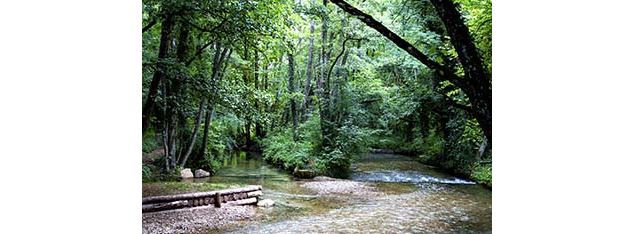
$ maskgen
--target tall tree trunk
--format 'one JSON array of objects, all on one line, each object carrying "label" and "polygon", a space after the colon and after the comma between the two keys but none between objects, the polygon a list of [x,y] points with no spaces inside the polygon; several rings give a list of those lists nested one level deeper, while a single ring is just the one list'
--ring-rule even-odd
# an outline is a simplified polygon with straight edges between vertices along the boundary
[{"label": "tall tree trunk", "polygon": [[[327,67],[328,67],[333,49],[333,42],[335,37],[335,33],[330,33],[329,39],[327,43],[328,50],[326,51],[325,58],[325,62]],[[328,76],[327,74],[324,86],[325,90],[326,92],[327,90],[327,94],[330,94],[331,86],[331,82],[329,74]]]},{"label": "tall tree trunk", "polygon": [[245,124],[245,143],[247,148],[249,148],[253,144],[251,140],[251,119],[248,119],[246,123]]},{"label": "tall tree trunk", "polygon": [[177,151],[177,145],[176,147],[177,138],[176,134],[177,126],[176,128],[177,123],[174,123],[173,119],[177,119],[176,118],[172,118],[171,117],[170,122],[166,123],[167,142],[166,147],[167,148],[166,155],[166,171],[170,172],[171,171],[176,168],[177,161],[176,157]]},{"label": "tall tree trunk", "polygon": [[[168,145],[169,149],[166,155],[166,159],[169,160],[169,164],[168,171],[175,169],[178,161],[179,161],[179,154],[177,154],[177,147],[179,123],[179,111],[177,107],[179,102],[182,91],[182,84],[183,77],[178,76],[172,78],[167,86],[166,93],[169,100],[167,103],[168,117],[167,115],[168,123]],[[186,22],[181,22],[176,55],[177,61],[184,62],[186,58],[188,49],[189,27]]]},{"label": "tall tree trunk", "polygon": [[304,98],[301,107],[301,121],[304,122],[307,118],[307,111],[310,100],[310,93],[312,77],[313,59],[314,35],[313,37],[314,29],[314,22],[312,19],[310,22],[310,35],[308,52],[307,69],[307,73],[304,90]]},{"label": "tall tree trunk", "polygon": [[[277,109],[277,108],[282,91],[282,87],[278,87],[274,101],[270,108],[270,112],[272,112]],[[276,123],[275,118],[272,118],[271,121],[270,130],[273,131],[276,125],[274,124]]]},{"label": "tall tree trunk", "polygon": [[[289,78],[288,81],[288,88],[289,94],[293,97],[293,93],[295,92],[294,63],[294,58],[293,54],[290,50],[287,54],[288,56],[288,64],[289,68],[288,73]],[[296,104],[295,99],[291,98],[290,105],[290,110],[292,118],[293,124],[293,137],[296,142],[298,139],[297,129],[298,125],[298,118],[296,108]]]},{"label": "tall tree trunk", "polygon": [[[268,62],[265,68],[265,71],[263,75],[263,89],[266,93],[268,91],[269,83],[268,74],[268,70],[269,70],[271,66],[271,62]],[[267,111],[271,108],[271,107],[264,105],[265,106],[261,107],[265,113],[264,114],[265,119],[266,117],[271,116],[271,113]],[[266,136],[267,128],[265,125],[264,120],[262,124],[261,122],[262,134],[261,138],[263,138]]]},{"label": "tall tree trunk", "polygon": [[165,156],[165,163],[164,168],[166,172],[169,172],[170,171],[171,161],[168,153],[170,149],[169,144],[169,138],[168,140],[169,132],[169,128],[167,123],[166,121],[163,125],[162,138],[163,148]]},{"label": "tall tree trunk", "polygon": [[209,108],[206,112],[204,127],[203,139],[201,149],[199,154],[200,156],[198,157],[204,158],[206,153],[209,136],[209,129],[213,111],[212,108]]},{"label": "tall tree trunk", "polygon": [[491,75],[486,71],[483,63],[463,18],[458,10],[456,5],[450,0],[431,0],[449,35],[452,43],[458,55],[461,64],[465,72],[466,76],[462,85],[464,87],[463,91],[468,95],[472,107],[473,113],[488,139],[489,146],[492,142],[491,117]]},{"label": "tall tree trunk", "polygon": [[200,126],[201,121],[202,119],[203,111],[205,107],[207,100],[203,99],[200,104],[196,119],[195,125],[193,131],[189,144],[185,153],[182,157],[181,159],[180,166],[184,167],[190,155],[195,144],[198,133]]},{"label": "tall tree trunk", "polygon": [[[256,111],[257,119],[256,117],[255,126],[256,135],[259,139],[260,138],[264,137],[263,130],[261,124],[261,111],[259,103],[258,98],[254,98],[254,103]],[[254,89],[257,93],[261,87],[261,85],[259,79],[259,75],[258,50],[254,48]]]},{"label": "tall tree trunk", "polygon": [[215,50],[215,54],[213,59],[212,76],[211,81],[213,89],[212,94],[212,101],[210,101],[210,106],[207,110],[205,119],[203,139],[199,156],[200,158],[204,158],[206,153],[209,136],[209,134],[211,119],[214,114],[214,106],[213,98],[216,94],[216,84],[222,80],[222,76],[227,65],[226,64],[223,68],[222,64],[225,60],[231,56],[231,50],[228,54],[228,47],[223,48],[220,43],[216,42],[214,46]]},{"label": "tall tree trunk", "polygon": [[[248,149],[252,144],[251,137],[251,124],[252,120],[248,113],[245,113],[245,117],[246,121],[244,128],[245,132],[245,145]],[[243,81],[245,86],[249,86],[249,69],[244,69],[243,72]],[[248,60],[249,56],[249,50],[248,46],[247,41],[245,41],[244,46],[244,60]],[[248,100],[248,95],[249,95],[246,91],[244,99]]]},{"label": "tall tree trunk", "polygon": [[142,112],[142,132],[145,133],[149,126],[151,117],[154,111],[155,104],[155,100],[158,92],[159,85],[166,75],[165,70],[166,69],[165,64],[163,60],[167,58],[171,43],[172,33],[174,29],[174,15],[168,15],[163,21],[161,27],[161,35],[159,48],[156,66],[146,99]]},{"label": "tall tree trunk", "polygon": [[[327,78],[327,69],[329,61],[329,56],[327,51],[330,49],[330,44],[327,43],[328,31],[328,13],[325,13],[322,18],[321,53],[321,73],[317,83],[319,102],[320,124],[322,135],[322,145],[323,149],[332,149],[333,141],[335,131],[334,126],[331,120],[330,100],[328,86],[325,82]],[[328,0],[323,0],[323,5],[327,7]]]},{"label": "tall tree trunk", "polygon": [[347,77],[347,72],[345,67],[348,57],[349,50],[346,48],[346,44],[347,40],[353,39],[346,36],[345,29],[347,25],[346,17],[342,17],[341,22],[342,27],[341,34],[342,45],[342,49],[340,53],[336,58],[335,64],[339,61],[339,65],[336,71],[336,76],[339,77],[337,82],[337,86],[331,89],[333,94],[332,95],[334,110],[334,122],[336,122],[339,128],[342,124],[345,113],[344,107],[342,104],[342,100],[344,100],[342,89],[343,83],[348,82]]}]

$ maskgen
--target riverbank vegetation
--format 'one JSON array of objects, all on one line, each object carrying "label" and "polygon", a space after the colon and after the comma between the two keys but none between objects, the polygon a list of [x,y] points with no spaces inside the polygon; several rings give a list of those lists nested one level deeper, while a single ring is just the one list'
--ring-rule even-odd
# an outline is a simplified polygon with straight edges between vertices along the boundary
[{"label": "riverbank vegetation", "polygon": [[195,1],[143,0],[143,172],[144,180],[172,174],[180,168],[202,168],[213,173],[219,166],[218,159],[229,151],[240,150],[262,151],[267,161],[287,170],[304,169],[328,176],[345,177],[355,156],[373,149],[388,149],[420,158],[422,162],[439,166],[491,186],[491,1],[463,0],[372,0],[368,1],[264,0]]}]

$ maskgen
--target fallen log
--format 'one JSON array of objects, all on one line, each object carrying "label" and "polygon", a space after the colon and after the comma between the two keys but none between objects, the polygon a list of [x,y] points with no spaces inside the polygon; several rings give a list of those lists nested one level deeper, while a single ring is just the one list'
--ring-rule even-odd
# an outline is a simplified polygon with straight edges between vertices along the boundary
[{"label": "fallen log", "polygon": [[151,204],[142,205],[142,212],[149,212],[167,210],[172,209],[176,209],[186,207],[188,206],[188,201],[183,200],[181,201],[176,201],[167,203]]},{"label": "fallen log", "polygon": [[250,205],[258,203],[258,197],[263,195],[261,186],[248,186],[243,188],[230,189],[215,191],[193,193],[161,196],[147,197],[142,199],[142,212],[148,212],[199,206],[204,206],[213,204],[217,208],[221,207],[221,203],[226,203],[229,205]]},{"label": "fallen log", "polygon": [[263,194],[263,192],[259,190],[260,191],[249,192],[247,193],[247,197],[255,197],[262,196]]},{"label": "fallen log", "polygon": [[221,195],[223,198],[229,195],[233,195],[239,193],[247,193],[254,192],[262,190],[262,187],[258,185],[251,185],[253,186],[242,187],[244,188],[229,189],[216,191],[202,192],[182,194],[173,195],[169,195],[149,197],[142,198],[142,204],[147,204],[162,203],[178,201],[185,200],[191,200],[216,196],[217,193]]},{"label": "fallen log", "polygon": [[248,205],[252,205],[257,203],[258,201],[259,200],[255,197],[251,198],[245,199],[233,201],[226,203],[229,205],[235,206]]}]

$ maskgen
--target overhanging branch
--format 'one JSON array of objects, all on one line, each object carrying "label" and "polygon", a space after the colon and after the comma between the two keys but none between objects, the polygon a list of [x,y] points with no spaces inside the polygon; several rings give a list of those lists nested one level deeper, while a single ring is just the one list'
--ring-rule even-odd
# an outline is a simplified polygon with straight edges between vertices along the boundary
[{"label": "overhanging branch", "polygon": [[432,60],[420,51],[413,45],[405,40],[369,15],[356,8],[342,0],[329,0],[333,3],[346,12],[354,16],[370,27],[374,29],[385,37],[389,39],[399,47],[428,67],[438,73],[442,79],[447,80],[460,86],[462,86],[461,79],[448,69],[442,65]]},{"label": "overhanging branch", "polygon": [[155,20],[154,18],[152,21],[147,24],[149,25],[144,26],[142,29],[142,33],[146,32],[148,30],[154,26],[157,22],[156,18]]},{"label": "overhanging branch", "polygon": [[188,66],[202,53],[205,49],[214,43],[214,40],[211,41],[207,43],[197,50],[197,52],[187,61],[185,65]]},{"label": "overhanging branch", "polygon": [[360,41],[363,38],[352,38],[348,37],[343,41],[342,45],[342,49],[340,53],[338,55],[335,60],[330,67],[330,68],[327,75],[327,85],[328,85],[332,71],[337,62],[346,50],[346,42],[350,40]]}]

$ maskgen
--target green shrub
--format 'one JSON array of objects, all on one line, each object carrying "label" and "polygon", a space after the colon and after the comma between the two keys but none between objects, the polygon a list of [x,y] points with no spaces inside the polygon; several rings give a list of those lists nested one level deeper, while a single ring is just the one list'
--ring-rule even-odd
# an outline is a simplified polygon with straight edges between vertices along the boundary
[{"label": "green shrub", "polygon": [[321,158],[318,161],[316,168],[321,172],[330,176],[341,178],[343,178],[349,175],[351,162],[351,156],[344,153],[338,149],[333,149],[335,150],[328,151],[322,154]]},{"label": "green shrub", "polygon": [[153,130],[149,130],[142,139],[142,149],[143,153],[147,153],[151,152],[160,146],[159,142],[156,139],[156,135]]},{"label": "green shrub", "polygon": [[392,137],[386,136],[385,130],[380,132],[375,133],[377,134],[372,134],[369,140],[369,147],[377,149],[391,149],[393,150],[399,148],[400,146],[401,141],[394,137]]},{"label": "green shrub", "polygon": [[308,168],[310,156],[313,150],[311,142],[305,141],[293,141],[293,134],[291,130],[287,130],[279,132],[272,133],[263,140],[263,154],[265,160],[286,170],[292,171],[295,167],[304,168]]},{"label": "green shrub", "polygon": [[414,152],[421,152],[425,155],[431,158],[436,157],[442,154],[443,154],[443,148],[445,143],[442,137],[434,131],[431,131],[429,135],[422,139],[420,137],[421,144],[414,149],[418,150]]},{"label": "green shrub", "polygon": [[152,176],[153,178],[153,173],[150,167],[146,165],[142,165],[142,181],[146,181],[151,180]]},{"label": "green shrub", "polygon": [[199,167],[210,172],[210,174],[214,175],[222,166],[222,164],[219,159],[221,158],[219,157],[214,157],[214,153],[209,151],[208,150],[204,156],[203,163]]},{"label": "green shrub", "polygon": [[156,166],[153,162],[153,164],[147,164],[149,165],[142,164],[142,182],[144,183],[148,182],[163,181],[178,180],[180,177],[179,169],[176,169],[172,171],[168,172],[162,171],[161,167]]},{"label": "green shrub", "polygon": [[471,176],[473,179],[480,183],[485,184],[491,187],[492,185],[492,168],[491,164],[489,164],[483,165],[478,163],[474,163],[472,167]]}]

